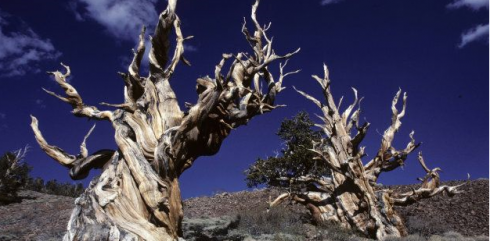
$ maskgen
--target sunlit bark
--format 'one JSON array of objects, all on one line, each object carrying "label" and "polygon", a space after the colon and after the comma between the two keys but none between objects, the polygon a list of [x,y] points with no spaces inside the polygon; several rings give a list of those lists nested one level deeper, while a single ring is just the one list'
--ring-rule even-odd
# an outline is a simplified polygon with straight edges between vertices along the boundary
[{"label": "sunlit bark", "polygon": [[[313,143],[311,151],[316,153],[318,161],[326,163],[332,171],[331,177],[316,177],[306,176],[289,181],[292,183],[301,182],[309,184],[304,192],[292,191],[281,195],[270,203],[271,207],[288,199],[305,205],[310,211],[315,222],[320,223],[330,222],[338,224],[345,228],[357,230],[366,236],[382,240],[389,236],[407,236],[407,230],[402,220],[393,208],[397,206],[405,206],[416,202],[422,199],[445,193],[449,196],[459,193],[458,186],[441,186],[439,175],[440,168],[429,169],[426,165],[421,152],[418,157],[420,163],[427,174],[422,180],[420,188],[404,193],[396,193],[392,190],[378,187],[377,180],[381,173],[391,171],[403,166],[408,155],[414,151],[421,144],[414,141],[414,131],[410,133],[410,141],[404,149],[398,150],[392,147],[394,136],[401,126],[401,119],[405,114],[407,94],[403,92],[403,102],[401,112],[397,107],[402,91],[397,92],[392,102],[392,117],[391,124],[385,131],[382,137],[381,146],[375,157],[365,165],[361,159],[365,156],[364,149],[360,145],[369,127],[369,123],[359,124],[360,108],[360,100],[357,96],[357,92],[354,88],[355,101],[343,112],[339,111],[340,104],[336,104],[330,90],[329,70],[324,65],[324,77],[312,76],[322,87],[325,103],[301,91],[297,91],[317,105],[322,111],[323,115],[318,117],[324,122],[316,125],[323,130],[325,137],[318,143]],[[352,131],[353,127],[357,132]]]},{"label": "sunlit bark", "polygon": [[[52,72],[56,81],[65,91],[65,97],[47,90],[48,93],[71,105],[75,116],[112,122],[118,150],[101,150],[89,155],[85,143],[89,132],[80,147],[80,154],[72,155],[55,146],[49,145],[38,128],[38,120],[33,116],[31,125],[40,146],[49,156],[70,169],[72,179],[86,178],[91,168],[102,168],[102,174],[91,182],[84,194],[76,200],[76,207],[71,216],[65,240],[174,240],[182,236],[181,223],[183,215],[179,181],[179,177],[186,169],[190,168],[198,157],[216,154],[223,141],[233,129],[245,124],[255,116],[271,111],[277,107],[274,103],[277,94],[284,89],[281,82],[289,73],[283,73],[284,65],[280,64],[280,76],[275,80],[269,69],[270,64],[279,60],[286,60],[300,50],[281,56],[276,54],[272,48],[272,41],[266,33],[268,28],[262,28],[255,17],[259,1],[253,5],[251,17],[255,31],[249,32],[244,22],[242,31],[253,50],[252,54],[224,54],[215,69],[213,78],[208,76],[197,79],[198,102],[193,105],[186,103],[188,111],[182,111],[170,84],[174,72],[180,62],[190,65],[184,57],[184,42],[192,37],[184,37],[180,27],[180,20],[175,11],[177,0],[169,0],[167,9],[160,14],[156,29],[151,39],[151,48],[149,52],[149,73],[147,77],[141,77],[140,66],[145,50],[145,27],[141,32],[138,45],[127,73],[120,73],[124,81],[124,104],[101,104],[116,107],[115,111],[99,110],[93,106],[86,105],[74,87],[66,81],[70,73],[70,68],[64,65],[66,72]],[[173,31],[176,37],[175,45],[172,52],[170,41]],[[232,62],[226,74],[221,73],[226,62]]]}]

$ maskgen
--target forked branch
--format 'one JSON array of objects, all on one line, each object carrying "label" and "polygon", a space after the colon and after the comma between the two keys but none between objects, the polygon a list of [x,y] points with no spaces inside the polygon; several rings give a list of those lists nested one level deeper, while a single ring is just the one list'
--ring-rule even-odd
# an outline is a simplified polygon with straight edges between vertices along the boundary
[{"label": "forked branch", "polygon": [[70,177],[75,180],[83,179],[88,175],[90,170],[94,168],[100,168],[111,158],[115,151],[111,150],[100,150],[96,152],[89,156],[86,146],[86,140],[92,131],[95,126],[91,128],[91,129],[88,133],[84,138],[82,143],[80,146],[80,154],[76,155],[72,155],[66,152],[62,149],[56,146],[51,145],[46,141],[38,127],[38,122],[37,117],[31,116],[31,127],[34,132],[36,140],[43,151],[49,156],[55,160],[62,165],[70,169]]},{"label": "forked branch", "polygon": [[440,177],[438,172],[442,170],[438,167],[433,169],[429,169],[425,163],[424,159],[421,152],[419,152],[418,157],[419,162],[426,173],[427,173],[425,177],[421,179],[419,179],[422,183],[418,189],[403,193],[394,195],[393,202],[396,205],[401,206],[405,206],[416,202],[422,199],[429,198],[442,193],[445,193],[449,196],[453,196],[456,194],[463,193],[458,188],[465,184],[465,183],[456,186],[440,185]]},{"label": "forked branch", "polygon": [[51,72],[47,72],[55,77],[55,81],[62,87],[66,95],[66,97],[61,96],[51,91],[49,91],[43,88],[44,91],[53,96],[71,105],[73,109],[72,112],[75,116],[82,117],[87,117],[92,119],[101,120],[111,120],[112,116],[112,111],[99,111],[96,107],[92,106],[88,106],[84,104],[81,97],[73,86],[67,82],[67,78],[71,75],[70,67],[61,63],[61,64],[66,70],[65,75],[59,71]]}]

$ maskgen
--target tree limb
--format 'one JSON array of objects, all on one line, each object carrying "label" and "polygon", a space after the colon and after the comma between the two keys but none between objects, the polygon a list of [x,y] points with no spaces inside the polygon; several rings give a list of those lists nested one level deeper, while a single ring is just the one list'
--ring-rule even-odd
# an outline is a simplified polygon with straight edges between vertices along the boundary
[{"label": "tree limb", "polygon": [[38,122],[37,118],[31,115],[31,127],[35,135],[36,140],[40,146],[43,151],[49,156],[55,160],[62,165],[70,169],[70,177],[75,180],[83,179],[88,176],[90,170],[94,168],[101,168],[112,157],[115,152],[114,150],[100,150],[96,152],[89,156],[86,146],[86,140],[90,134],[93,130],[95,126],[91,128],[87,135],[85,136],[81,145],[80,146],[80,154],[76,156],[69,154],[59,147],[50,145],[47,143],[38,127]]},{"label": "tree limb", "polygon": [[108,111],[99,111],[96,107],[92,106],[88,106],[84,104],[81,97],[73,86],[66,81],[66,78],[70,76],[71,72],[69,67],[61,63],[61,64],[66,70],[65,75],[58,71],[48,73],[54,76],[56,81],[63,89],[65,91],[66,97],[59,96],[53,92],[43,89],[47,93],[71,105],[73,109],[72,112],[75,116],[82,117],[87,117],[91,119],[102,120],[111,120],[112,116],[112,112]]}]

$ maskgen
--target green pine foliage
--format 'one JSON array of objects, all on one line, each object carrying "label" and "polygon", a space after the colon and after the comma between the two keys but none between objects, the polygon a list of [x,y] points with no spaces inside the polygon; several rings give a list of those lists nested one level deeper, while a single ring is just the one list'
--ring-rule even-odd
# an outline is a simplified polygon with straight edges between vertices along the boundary
[{"label": "green pine foliage", "polygon": [[0,204],[6,204],[19,201],[18,194],[19,189],[25,185],[28,181],[29,173],[32,168],[26,163],[22,160],[27,149],[26,149],[15,152],[7,152],[0,157]]},{"label": "green pine foliage", "polygon": [[289,180],[304,176],[314,176],[316,177],[329,176],[330,172],[326,165],[321,162],[314,159],[314,153],[308,150],[312,145],[312,141],[320,141],[322,132],[311,129],[315,126],[306,112],[300,112],[291,119],[285,119],[281,124],[281,126],[277,134],[284,143],[285,147],[281,151],[280,155],[263,159],[259,158],[245,171],[246,176],[247,187],[254,187],[264,184],[270,187],[295,188],[301,189],[302,187],[299,183],[292,186]]}]

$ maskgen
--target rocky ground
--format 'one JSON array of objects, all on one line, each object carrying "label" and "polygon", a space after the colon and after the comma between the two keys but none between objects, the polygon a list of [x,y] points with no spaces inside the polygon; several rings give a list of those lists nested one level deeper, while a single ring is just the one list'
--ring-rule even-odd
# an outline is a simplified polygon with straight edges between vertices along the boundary
[{"label": "rocky ground", "polygon": [[[266,212],[268,199],[279,195],[279,190],[262,189],[253,191],[245,191],[233,193],[222,193],[208,197],[191,198],[184,201],[184,231],[186,240],[361,240],[352,233],[332,227],[316,227],[308,223],[308,213],[303,207],[296,205],[285,205]],[[410,233],[414,234],[409,240],[426,240],[426,237],[433,235],[429,240],[464,240],[458,233],[467,236],[488,236],[489,230],[489,192],[488,179],[471,181],[461,188],[465,193],[449,198],[440,196],[425,200],[408,207],[401,208],[397,210],[405,220]],[[7,240],[61,240],[72,209],[74,205],[74,198],[50,195],[29,191],[24,191],[20,193],[23,198],[22,202],[0,207],[0,241]],[[410,190],[410,186],[392,186],[396,189]],[[466,240],[488,240],[488,237],[480,237]],[[454,185],[458,183],[454,181],[447,184]],[[453,230],[457,233],[446,233]]]},{"label": "rocky ground", "polygon": [[51,195],[30,191],[22,191],[19,195],[23,198],[21,203],[15,203],[4,206],[0,206],[0,240],[41,240],[45,241],[52,240],[61,240],[65,232],[66,228],[71,212],[74,207],[74,199],[70,197]]},{"label": "rocky ground", "polygon": [[[458,232],[466,236],[489,235],[489,187],[488,180],[478,180],[469,182],[460,188],[465,193],[451,197],[441,195],[426,199],[412,205],[396,209],[404,218],[410,233],[420,233],[424,235],[442,233],[449,230]],[[393,188],[408,190],[412,186],[399,186]],[[456,185],[462,182],[451,181],[443,184],[452,185]]]},{"label": "rocky ground", "polygon": [[[468,237],[484,235],[488,237],[489,231],[489,183],[487,179],[469,181],[459,189],[465,193],[451,197],[439,195],[429,199],[422,200],[415,204],[405,207],[397,207],[397,210],[405,221],[410,234],[414,234],[426,237],[433,235],[441,235],[450,231],[456,232]],[[245,191],[233,193],[223,193],[208,197],[201,197],[189,199],[184,202],[184,211],[186,218],[198,218],[240,215],[245,220],[241,220],[242,224],[246,222],[243,229],[256,234],[265,233],[269,230],[279,231],[286,228],[296,234],[316,236],[304,231],[313,228],[309,225],[300,225],[308,220],[308,211],[300,205],[286,205],[276,212],[288,212],[288,214],[279,214],[275,219],[281,219],[281,223],[290,225],[286,227],[279,227],[275,230],[274,227],[266,227],[274,220],[260,220],[267,218],[266,212],[269,196],[273,199],[281,193],[277,190],[263,189],[251,192]],[[400,192],[409,191],[413,188],[417,188],[417,185],[388,186]],[[443,184],[450,185],[457,185],[463,183],[462,181],[451,181]],[[313,229],[312,232],[318,232],[322,231]],[[345,234],[341,237],[350,235]],[[296,231],[293,229],[301,229]]]}]

